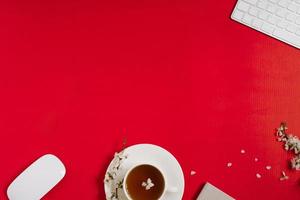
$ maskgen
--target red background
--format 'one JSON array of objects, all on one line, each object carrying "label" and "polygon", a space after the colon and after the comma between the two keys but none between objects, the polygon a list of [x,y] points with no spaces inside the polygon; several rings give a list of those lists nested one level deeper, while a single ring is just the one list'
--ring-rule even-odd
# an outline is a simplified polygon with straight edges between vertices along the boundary
[{"label": "red background", "polygon": [[[184,200],[195,199],[205,181],[209,181],[237,199],[245,200],[262,199],[300,199],[300,173],[289,171],[287,161],[290,157],[275,140],[274,130],[282,120],[287,120],[291,131],[300,136],[300,51],[230,20],[230,16],[236,0],[216,1],[163,0],[141,1],[134,0],[128,1],[115,0],[95,1],[65,1],[54,1],[0,2],[0,151],[0,199],[6,199],[6,187],[28,165],[43,154],[52,153],[60,157],[67,167],[67,174],[63,181],[49,193],[45,199],[105,199],[102,182],[105,170],[115,151],[120,150],[123,138],[127,137],[128,145],[139,143],[154,143],[171,151],[178,159],[185,173],[186,185]],[[285,182],[278,181],[282,169],[292,178]],[[258,172],[263,175],[259,181],[254,175]],[[227,169],[226,163],[231,161],[234,167]],[[264,170],[266,164],[273,167],[271,171]],[[191,170],[198,172],[194,177],[189,175]],[[246,155],[239,154],[242,148],[246,150]],[[258,157],[260,162],[254,163],[254,157]]]}]

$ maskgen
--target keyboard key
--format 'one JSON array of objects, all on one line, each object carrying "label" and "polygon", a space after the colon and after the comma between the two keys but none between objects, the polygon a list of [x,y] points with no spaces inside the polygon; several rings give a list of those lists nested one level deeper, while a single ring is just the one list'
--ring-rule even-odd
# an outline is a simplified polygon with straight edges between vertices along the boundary
[{"label": "keyboard key", "polygon": [[300,37],[297,37],[297,36],[286,31],[281,29],[276,29],[273,33],[273,35],[281,39],[290,43],[294,44],[299,47],[300,45]]},{"label": "keyboard key", "polygon": [[247,12],[250,7],[250,5],[242,1],[239,1],[238,4],[237,8],[242,11]]},{"label": "keyboard key", "polygon": [[244,13],[238,10],[235,10],[232,16],[234,19],[241,20],[243,18],[244,14]]},{"label": "keyboard key", "polygon": [[296,25],[290,24],[286,27],[286,30],[292,33],[295,33],[298,27],[294,26]]},{"label": "keyboard key", "polygon": [[264,11],[260,11],[258,17],[261,19],[266,20],[268,18],[269,14],[268,13]]},{"label": "keyboard key", "polygon": [[266,23],[264,23],[261,28],[262,30],[270,34],[272,34],[275,29],[274,26],[272,26]]},{"label": "keyboard key", "polygon": [[250,14],[254,16],[258,16],[259,10],[253,7],[251,7],[249,11],[249,15]]},{"label": "keyboard key", "polygon": [[276,13],[277,16],[281,17],[285,17],[287,13],[285,9],[278,9]]},{"label": "keyboard key", "polygon": [[295,14],[289,13],[286,17],[287,20],[291,22],[294,22],[296,20],[297,16]]},{"label": "keyboard key", "polygon": [[258,0],[245,0],[246,2],[252,4],[252,5],[256,5],[256,4]]},{"label": "keyboard key", "polygon": [[252,25],[256,28],[260,29],[263,24],[263,21],[260,20],[255,18],[256,19],[253,19]]},{"label": "keyboard key", "polygon": [[296,24],[300,25],[300,15],[296,20]]},{"label": "keyboard key", "polygon": [[252,24],[253,17],[248,14],[245,14],[245,15],[242,20],[243,22],[250,25],[251,24]]},{"label": "keyboard key", "polygon": [[288,25],[288,23],[284,20],[282,20],[276,25],[280,28],[285,29]]},{"label": "keyboard key", "polygon": [[296,12],[298,9],[299,8],[296,4],[292,3],[288,6],[288,9],[293,12]]},{"label": "keyboard key", "polygon": [[266,9],[268,5],[266,1],[259,1],[257,5],[258,7],[262,9]]},{"label": "keyboard key", "polygon": [[276,7],[270,4],[267,6],[267,11],[271,13],[275,13],[276,9]]},{"label": "keyboard key", "polygon": [[268,21],[269,23],[274,25],[278,23],[280,19],[276,17],[271,15],[268,19]]},{"label": "keyboard key", "polygon": [[284,8],[286,8],[287,7],[289,2],[286,0],[280,0],[278,4],[280,6]]}]

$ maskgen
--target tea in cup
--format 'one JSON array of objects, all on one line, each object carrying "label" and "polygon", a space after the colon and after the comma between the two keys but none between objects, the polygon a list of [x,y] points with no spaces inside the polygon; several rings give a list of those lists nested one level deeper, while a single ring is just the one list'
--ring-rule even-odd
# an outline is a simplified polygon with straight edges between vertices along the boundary
[{"label": "tea in cup", "polygon": [[164,173],[157,167],[151,164],[140,164],[133,167],[126,173],[123,184],[124,192],[126,196],[129,200],[160,200],[164,195],[168,191],[172,192],[176,192],[178,190],[175,188],[167,188],[166,179]]}]

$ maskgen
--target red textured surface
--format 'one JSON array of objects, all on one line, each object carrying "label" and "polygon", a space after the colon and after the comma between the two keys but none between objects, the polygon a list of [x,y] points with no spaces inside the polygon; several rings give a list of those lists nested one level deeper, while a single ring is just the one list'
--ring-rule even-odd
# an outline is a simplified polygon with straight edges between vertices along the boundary
[{"label": "red textured surface", "polygon": [[[300,199],[300,173],[288,171],[287,161],[290,157],[275,140],[273,129],[283,120],[288,121],[290,130],[300,136],[300,51],[239,24],[229,18],[236,1],[191,1],[187,0],[171,1],[162,0],[146,1],[82,1],[65,1],[54,1],[0,2],[0,156],[1,160],[0,183],[0,199],[6,199],[6,189],[10,182],[26,167],[37,158],[46,153],[53,153],[62,159],[68,170],[64,180],[44,198],[51,200],[69,199],[88,200],[104,199],[102,179],[106,168],[114,152],[120,149],[123,137],[128,138],[128,145],[139,143],[154,143],[168,149],[177,157],[183,168],[186,178],[185,200],[194,199],[206,180],[240,200],[269,199],[279,200]],[[292,178],[286,182],[277,181],[283,168]],[[272,171],[265,171],[264,165],[273,165]],[[190,170],[197,170],[197,175],[190,177]],[[260,181],[255,176],[256,171],[263,175]],[[227,161],[233,163],[231,170],[226,167]],[[254,164],[253,157],[258,157],[261,161]],[[242,148],[246,150],[246,155],[239,154]]]}]

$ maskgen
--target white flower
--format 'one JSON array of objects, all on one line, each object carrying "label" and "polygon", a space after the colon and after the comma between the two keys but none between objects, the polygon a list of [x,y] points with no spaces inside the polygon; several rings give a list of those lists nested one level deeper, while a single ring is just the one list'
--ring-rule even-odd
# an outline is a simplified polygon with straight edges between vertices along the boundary
[{"label": "white flower", "polygon": [[146,182],[144,180],[142,183],[142,187],[145,187],[146,190],[150,190],[151,188],[155,186],[151,179],[149,177]]},{"label": "white flower", "polygon": [[296,157],[291,160],[291,167],[296,170],[300,170],[300,155]]}]

